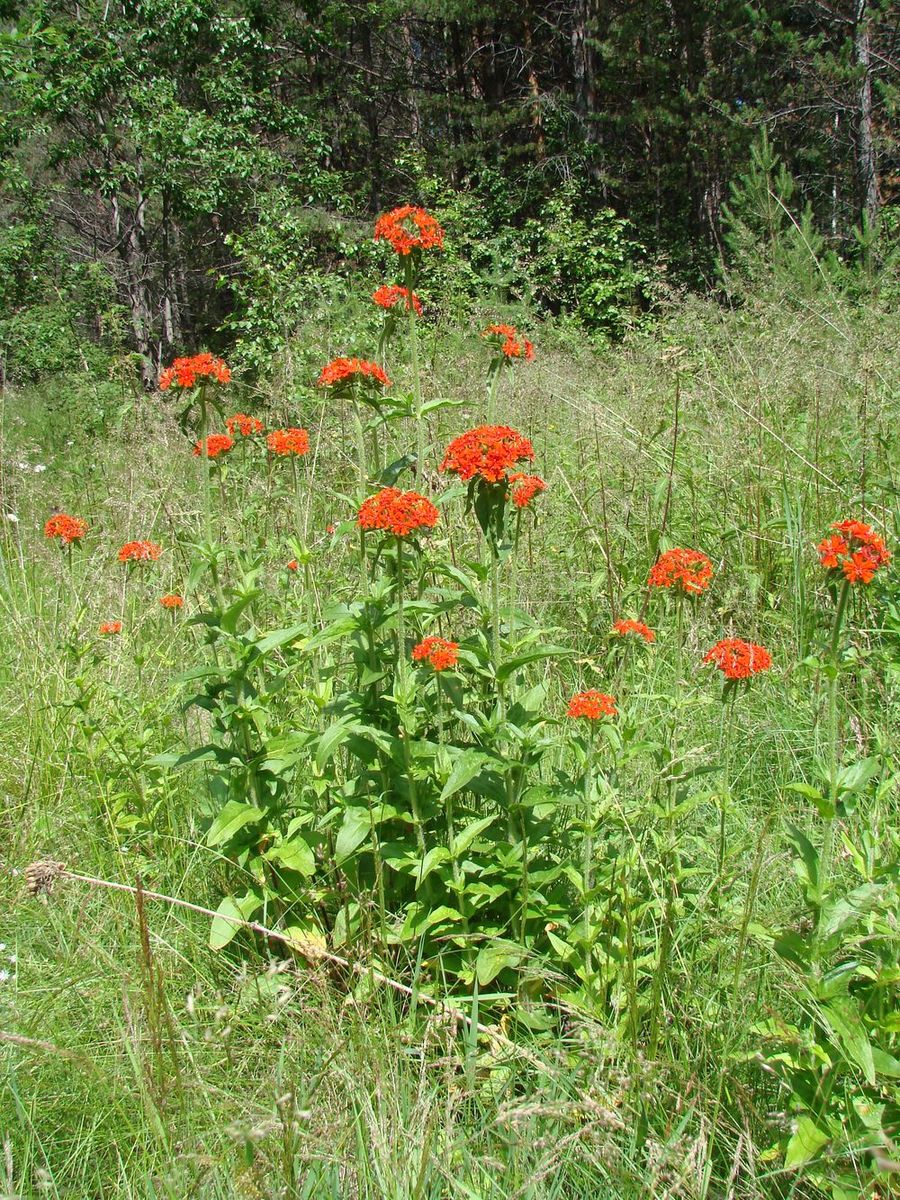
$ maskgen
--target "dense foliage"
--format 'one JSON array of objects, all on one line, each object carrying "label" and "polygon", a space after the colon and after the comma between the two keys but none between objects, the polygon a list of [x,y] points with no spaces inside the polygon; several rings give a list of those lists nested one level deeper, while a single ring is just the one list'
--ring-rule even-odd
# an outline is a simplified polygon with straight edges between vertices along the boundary
[{"label": "dense foliage", "polygon": [[715,258],[724,248],[730,185],[749,170],[750,147],[765,130],[828,246],[851,259],[861,251],[852,231],[873,227],[883,202],[894,198],[897,35],[888,0],[734,3],[601,3],[597,0],[509,5],[471,0],[290,5],[281,0],[223,7],[208,0],[60,3],[49,0],[5,0],[0,7],[0,72],[4,81],[0,131],[0,365],[15,380],[84,365],[97,348],[135,350],[146,385],[175,352],[242,340],[246,361],[260,367],[334,287],[335,273],[369,276],[373,261],[360,219],[400,202],[424,202],[437,211],[463,254],[447,256],[428,297],[452,308],[489,290],[616,335],[656,298],[661,285],[711,282]]}]

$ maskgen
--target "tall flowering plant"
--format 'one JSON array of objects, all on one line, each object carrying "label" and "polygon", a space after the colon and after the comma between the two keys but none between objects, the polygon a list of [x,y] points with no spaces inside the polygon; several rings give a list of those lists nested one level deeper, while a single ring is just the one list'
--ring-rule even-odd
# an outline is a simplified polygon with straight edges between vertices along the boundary
[{"label": "tall flowering plant", "polygon": [[534,344],[519,333],[515,326],[504,323],[496,323],[490,325],[481,333],[493,351],[488,370],[488,393],[487,420],[492,423],[495,419],[496,397],[499,381],[503,372],[517,360],[530,361],[535,358]]},{"label": "tall flowering plant", "polygon": [[545,485],[537,476],[524,476],[515,470],[519,463],[532,461],[535,456],[532,444],[528,438],[508,426],[480,426],[457,437],[448,446],[440,467],[442,472],[452,474],[468,484],[467,507],[474,512],[490,548],[492,627],[491,643],[494,672],[498,675],[500,663],[500,627],[499,572],[501,552],[507,541],[507,514],[511,497],[517,492],[524,502],[518,505],[520,512]]},{"label": "tall flowering plant", "polygon": [[444,232],[437,220],[422,207],[405,205],[394,209],[378,218],[375,224],[374,241],[386,241],[397,254],[404,271],[404,286],[390,289],[387,295],[384,288],[375,293],[375,302],[387,307],[387,301],[393,292],[394,301],[402,299],[406,306],[410,360],[412,364],[416,430],[417,473],[421,476],[424,469],[426,452],[426,412],[423,401],[417,326],[417,318],[422,313],[415,292],[422,256],[428,251],[443,251]]}]

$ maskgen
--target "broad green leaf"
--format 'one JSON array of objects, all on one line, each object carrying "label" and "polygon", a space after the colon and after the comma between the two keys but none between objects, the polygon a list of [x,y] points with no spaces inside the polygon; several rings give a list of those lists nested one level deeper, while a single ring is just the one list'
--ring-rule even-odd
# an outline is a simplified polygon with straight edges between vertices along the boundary
[{"label": "broad green leaf", "polygon": [[315,861],[313,853],[308,844],[302,838],[295,837],[269,849],[264,856],[268,861],[276,863],[287,869],[299,872],[307,877],[313,876],[315,869]]},{"label": "broad green leaf", "polygon": [[345,718],[329,726],[323,733],[319,739],[315,755],[316,766],[321,771],[326,763],[340,746],[349,736],[354,724],[352,720]]},{"label": "broad green leaf", "polygon": [[179,755],[171,753],[163,753],[148,760],[148,765],[174,769],[194,763],[214,760],[227,765],[231,761],[232,755],[228,751],[219,746],[207,744]]},{"label": "broad green leaf", "polygon": [[815,848],[803,832],[792,824],[788,823],[787,828],[789,839],[797,850],[800,856],[799,860],[795,860],[795,867],[806,885],[807,899],[811,902],[815,900],[818,887],[818,855]]},{"label": "broad green leaf", "polygon": [[238,801],[232,800],[227,802],[212,824],[207,834],[206,843],[212,847],[221,845],[229,841],[242,829],[249,824],[262,820],[265,814],[262,810],[252,805]]},{"label": "broad green leaf", "polygon": [[307,625],[295,625],[295,626],[272,631],[257,641],[256,648],[259,653],[264,655],[277,648],[302,636],[307,629]]},{"label": "broad green leaf", "polygon": [[476,973],[479,984],[485,986],[493,981],[504,968],[518,966],[525,954],[524,949],[510,942],[497,942],[484,947],[480,950],[476,960]]},{"label": "broad green leaf", "polygon": [[809,1116],[803,1115],[797,1120],[797,1127],[788,1144],[785,1156],[785,1167],[789,1169],[801,1166],[811,1160],[831,1139],[829,1134],[818,1128]]},{"label": "broad green leaf", "polygon": [[879,769],[879,760],[873,757],[859,760],[842,769],[838,774],[837,783],[837,789],[840,794],[847,794],[859,791],[872,779]]},{"label": "broad green leaf", "polygon": [[347,809],[335,843],[335,860],[339,864],[345,861],[369,835],[371,827],[371,815],[367,808],[356,807]]},{"label": "broad green leaf", "polygon": [[540,645],[523,652],[502,663],[497,672],[497,679],[503,682],[522,667],[530,663],[544,659],[564,657],[574,654],[574,650],[570,648],[550,645]]},{"label": "broad green leaf", "polygon": [[[227,945],[242,928],[236,921],[250,921],[262,905],[262,898],[256,892],[251,892],[239,898],[229,896],[224,898],[218,906],[217,915],[212,921],[209,938],[210,949],[218,950]],[[234,918],[229,920],[222,918]]]},{"label": "broad green leaf", "polygon": [[836,1041],[846,1056],[862,1070],[868,1083],[873,1086],[875,1082],[875,1070],[871,1045],[854,1000],[848,997],[834,999],[821,1005],[821,1011]]},{"label": "broad green leaf", "polygon": [[439,798],[439,803],[443,803],[469,783],[488,765],[497,766],[497,761],[480,750],[470,749],[465,751],[456,758],[450,775]]},{"label": "broad green leaf", "polygon": [[449,850],[443,846],[437,846],[427,851],[424,857],[417,865],[416,873],[418,882],[420,883],[425,880],[434,869],[440,864],[449,860],[450,854]]},{"label": "broad green leaf", "polygon": [[472,822],[453,838],[451,852],[453,857],[458,858],[469,848],[478,836],[490,825],[495,821],[496,815],[492,814],[486,817],[480,818]]},{"label": "broad green leaf", "polygon": [[884,1076],[894,1079],[900,1079],[900,1060],[889,1053],[877,1047],[872,1047],[872,1059],[875,1070],[878,1075]]}]

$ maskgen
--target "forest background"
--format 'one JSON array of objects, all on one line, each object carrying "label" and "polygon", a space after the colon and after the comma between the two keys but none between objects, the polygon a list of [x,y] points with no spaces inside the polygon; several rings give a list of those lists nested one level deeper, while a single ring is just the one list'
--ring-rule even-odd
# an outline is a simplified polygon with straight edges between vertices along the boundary
[{"label": "forest background", "polygon": [[[346,278],[373,268],[370,217],[398,203],[419,202],[433,210],[453,235],[429,287],[432,304],[460,316],[477,296],[511,301],[613,337],[686,289],[722,292],[721,259],[746,247],[737,227],[770,241],[789,212],[807,220],[806,243],[854,265],[886,254],[896,224],[898,13],[888,0],[739,3],[734,0],[565,0],[517,5],[475,0],[218,4],[208,0],[63,3],[3,0],[0,12],[0,377],[20,382],[101,365],[155,384],[160,366],[183,350],[227,348],[237,366],[256,371],[270,366],[300,322],[345,291]],[[767,199],[729,191],[754,168],[751,150],[764,134],[771,144]]]}]

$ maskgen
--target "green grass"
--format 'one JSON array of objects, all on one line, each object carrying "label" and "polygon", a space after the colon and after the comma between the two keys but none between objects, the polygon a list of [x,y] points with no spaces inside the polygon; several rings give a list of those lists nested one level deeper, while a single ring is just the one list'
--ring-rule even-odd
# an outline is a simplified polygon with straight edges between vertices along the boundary
[{"label": "green grass", "polygon": [[[616,685],[636,743],[671,719],[673,663],[664,639],[621,671],[606,638],[613,615],[638,615],[658,543],[702,546],[716,565],[716,584],[687,631],[689,698],[678,735],[689,765],[715,772],[723,759],[721,685],[697,664],[711,643],[731,632],[768,645],[776,668],[739,701],[739,722],[725,738],[734,786],[726,811],[728,894],[714,896],[719,803],[701,781],[674,829],[684,874],[673,912],[670,974],[655,1036],[627,1021],[628,970],[634,965],[648,994],[661,947],[667,841],[647,803],[658,768],[642,753],[621,764],[596,856],[633,891],[609,889],[607,926],[631,952],[606,962],[604,1003],[553,1011],[552,1034],[528,1033],[483,1001],[479,1016],[506,1036],[493,1042],[359,978],[245,937],[213,954],[206,918],[149,900],[143,928],[132,896],[62,881],[46,902],[25,895],[22,872],[33,860],[52,857],[89,876],[135,884],[214,909],[229,886],[229,867],[203,838],[216,806],[199,771],[171,775],[146,767],[151,756],[205,740],[197,713],[184,714],[174,676],[203,658],[201,630],[159,610],[156,596],[183,588],[190,566],[183,533],[203,520],[196,464],[167,411],[154,399],[126,397],[99,437],[57,396],[8,392],[3,399],[0,489],[2,566],[0,943],[0,1031],[5,1083],[0,1099],[2,1197],[374,1197],[468,1200],[817,1196],[816,1171],[786,1172],[770,1150],[791,1120],[790,1097],[761,1061],[763,1021],[794,1021],[811,1003],[795,969],[772,949],[771,932],[807,919],[784,825],[793,821],[820,845],[823,825],[809,799],[785,785],[810,782],[823,746],[825,687],[816,664],[834,612],[812,549],[834,519],[868,513],[898,545],[896,339],[890,312],[858,312],[823,293],[813,305],[770,296],[732,313],[691,301],[648,334],[598,356],[550,328],[536,333],[538,359],[504,378],[498,413],[534,438],[538,468],[550,484],[518,567],[518,605],[576,653],[541,669],[548,713],[559,718],[573,689]],[[287,379],[276,388],[235,401],[235,410],[265,403],[269,421],[306,424],[314,447],[300,471],[314,482],[298,506],[291,487],[235,464],[220,516],[222,538],[265,557],[262,627],[302,621],[300,590],[283,569],[296,536],[314,546],[317,611],[355,595],[354,536],[331,538],[325,527],[352,517],[353,439],[344,412]],[[896,861],[897,597],[895,567],[852,610],[842,727],[846,758],[878,757],[879,774],[840,828],[875,860]],[[425,339],[425,393],[463,399],[431,429],[436,447],[480,418],[482,361],[470,335],[446,330]],[[55,506],[91,519],[91,541],[72,572],[40,530]],[[133,537],[153,537],[171,548],[150,581],[118,571],[115,549]],[[294,367],[347,350],[338,328],[315,327],[299,338]],[[475,548],[471,522],[452,521],[435,545],[461,558]],[[122,616],[128,636],[97,645],[98,622]],[[416,985],[440,995],[440,974],[427,963]],[[671,616],[653,599],[647,619],[671,631]],[[677,367],[680,429],[672,454]],[[888,1196],[865,1177],[858,1194]],[[837,883],[849,872],[849,851],[841,850]],[[561,747],[547,769],[571,762]]]}]

